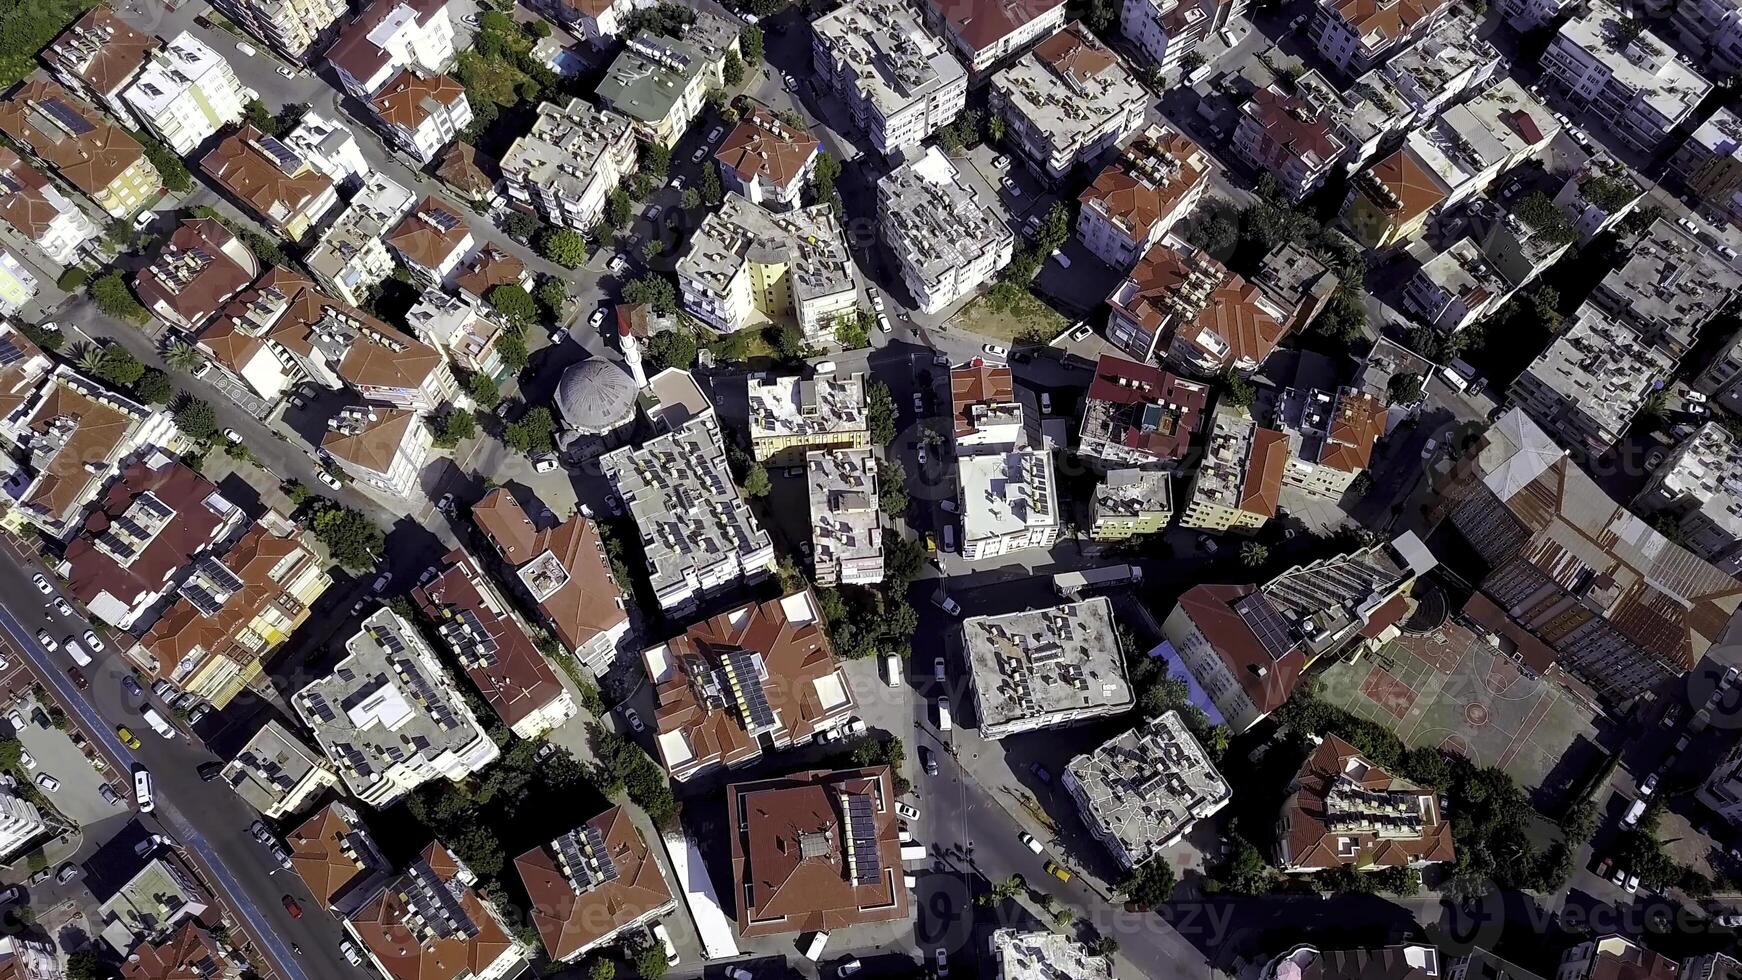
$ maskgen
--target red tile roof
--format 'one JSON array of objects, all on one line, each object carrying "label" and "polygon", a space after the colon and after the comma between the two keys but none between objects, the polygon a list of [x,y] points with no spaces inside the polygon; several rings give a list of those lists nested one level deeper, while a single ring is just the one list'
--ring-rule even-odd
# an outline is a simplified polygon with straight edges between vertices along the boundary
[{"label": "red tile roof", "polygon": [[1064,0],[927,0],[935,12],[946,21],[953,33],[974,53],[993,46],[1025,24],[1042,17],[1063,5]]},{"label": "red tile roof", "polygon": [[[499,959],[516,945],[473,888],[463,880],[460,864],[446,848],[434,842],[423,850],[415,875],[410,871],[400,876],[349,918],[352,928],[384,968],[391,980],[448,980],[484,974]],[[426,884],[446,890],[472,927],[450,930],[436,922],[424,923],[408,897]]]},{"label": "red tile roof", "polygon": [[970,410],[973,406],[1014,402],[1012,370],[1006,365],[988,361],[976,356],[962,366],[953,368],[950,375],[954,434],[959,437],[976,432]]},{"label": "red tile roof", "polygon": [[[558,640],[572,652],[587,648],[600,634],[616,630],[628,618],[623,593],[615,580],[595,524],[580,513],[551,528],[538,528],[507,489],[498,487],[473,507],[473,516],[506,564],[516,569]],[[564,575],[553,579],[536,561],[548,552]]]},{"label": "red tile roof", "polygon": [[1242,510],[1267,517],[1274,516],[1279,505],[1283,474],[1290,454],[1288,437],[1282,432],[1258,426],[1254,432],[1238,506]]},{"label": "red tile roof", "polygon": [[123,89],[146,64],[152,51],[161,46],[159,41],[134,29],[110,9],[100,6],[90,10],[40,53],[46,63],[79,79],[94,92],[109,96]]},{"label": "red tile roof", "polygon": [[1119,160],[1104,168],[1078,198],[1083,207],[1091,207],[1125,229],[1129,239],[1140,242],[1147,241],[1155,224],[1165,215],[1173,213],[1183,199],[1208,182],[1212,168],[1207,156],[1191,139],[1164,125],[1135,139],[1124,151]]},{"label": "red tile roof", "polygon": [[1318,463],[1345,472],[1356,472],[1367,468],[1376,442],[1384,434],[1387,415],[1387,406],[1372,394],[1345,387],[1338,394],[1328,436],[1319,456]]},{"label": "red tile roof", "polygon": [[154,313],[164,315],[188,329],[196,329],[257,278],[259,267],[251,251],[220,222],[206,218],[182,220],[149,267],[137,273],[134,286],[141,302]]},{"label": "red tile roof", "polygon": [[365,84],[393,59],[391,55],[369,38],[369,34],[400,6],[406,6],[414,12],[419,23],[428,25],[433,14],[445,10],[447,0],[374,0],[355,20],[345,27],[340,37],[325,52],[326,60]]},{"label": "red tile roof", "polygon": [[1434,174],[1413,151],[1405,147],[1377,162],[1357,180],[1357,186],[1375,205],[1388,212],[1394,225],[1404,225],[1444,201],[1447,195]]},{"label": "red tile roof", "polygon": [[518,856],[514,862],[531,904],[532,919],[552,960],[561,962],[632,923],[673,903],[673,896],[655,853],[649,848],[624,806],[615,806],[586,822],[603,841],[604,855],[615,869],[614,877],[579,894],[563,871],[561,862],[550,846],[535,847]]},{"label": "red tile roof", "polygon": [[[1451,861],[1454,856],[1451,824],[1440,812],[1437,793],[1398,778],[1368,761],[1353,745],[1328,733],[1303,765],[1281,814],[1288,868],[1308,871],[1350,865],[1356,868],[1409,866],[1414,863]],[[1377,834],[1366,816],[1376,812],[1388,819],[1405,821],[1385,835]]]},{"label": "red tile roof", "polygon": [[[36,79],[25,82],[0,104],[0,131],[22,144],[82,192],[95,198],[145,155],[139,142],[88,104],[80,100],[52,81]],[[57,103],[88,125],[85,132],[74,136],[57,124],[46,107]]]},{"label": "red tile roof", "polygon": [[285,838],[294,868],[314,897],[326,906],[342,906],[364,896],[351,894],[360,889],[368,891],[393,869],[356,813],[345,803],[333,802],[312,815]]},{"label": "red tile roof", "polygon": [[802,172],[819,150],[820,142],[805,129],[791,126],[782,121],[767,107],[759,105],[741,119],[723,141],[714,155],[722,166],[733,171],[747,184],[763,178],[776,186],[785,187]]},{"label": "red tile roof", "polygon": [[[328,176],[305,165],[298,173],[288,174],[281,170],[276,160],[261,147],[266,134],[245,123],[201,159],[200,168],[231,196],[244,203],[262,220],[272,227],[283,229],[333,189],[333,182]],[[308,215],[312,220],[320,215]]]},{"label": "red tile roof", "polygon": [[1097,362],[1094,379],[1088,390],[1082,435],[1106,440],[1166,461],[1178,461],[1188,453],[1193,434],[1200,424],[1208,399],[1208,387],[1153,366],[1103,353]]},{"label": "red tile roof", "polygon": [[1260,714],[1266,714],[1281,706],[1292,692],[1305,665],[1304,655],[1297,643],[1278,658],[1272,658],[1236,607],[1241,600],[1257,592],[1257,587],[1250,585],[1199,584],[1183,593],[1177,602],[1222,660]]},{"label": "red tile roof", "polygon": [[460,208],[434,196],[426,198],[387,235],[386,242],[410,262],[429,270],[441,269],[459,250],[465,248],[472,234]]},{"label": "red tile roof", "polygon": [[[104,492],[102,499],[66,548],[64,563],[69,593],[85,605],[104,592],[130,607],[142,596],[163,589],[170,578],[203,551],[231,518],[241,518],[240,511],[223,498],[215,485],[185,465],[164,456],[132,463]],[[174,513],[142,547],[112,548],[97,542],[146,493]],[[127,561],[124,565],[110,552],[117,552]]]},{"label": "red tile roof", "polygon": [[130,951],[121,969],[123,980],[210,980],[239,975],[240,971],[231,964],[214,938],[194,919],[188,918],[162,943],[142,942]]}]

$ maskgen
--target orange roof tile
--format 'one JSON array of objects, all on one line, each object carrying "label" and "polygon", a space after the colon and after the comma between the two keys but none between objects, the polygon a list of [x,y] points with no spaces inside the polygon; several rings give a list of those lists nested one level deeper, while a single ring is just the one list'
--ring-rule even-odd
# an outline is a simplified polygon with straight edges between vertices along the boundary
[{"label": "orange roof tile", "polygon": [[[0,130],[56,169],[59,174],[85,194],[95,197],[107,189],[119,176],[140,161],[145,152],[137,141],[91,106],[79,100],[53,81],[34,79],[25,82],[0,105]],[[56,118],[61,117],[80,120],[75,134]]]}]

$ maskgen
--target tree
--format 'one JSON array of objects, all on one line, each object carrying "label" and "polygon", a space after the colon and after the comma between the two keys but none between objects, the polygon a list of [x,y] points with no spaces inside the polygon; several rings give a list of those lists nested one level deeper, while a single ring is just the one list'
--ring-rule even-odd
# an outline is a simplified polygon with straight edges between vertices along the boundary
[{"label": "tree", "polygon": [[540,238],[539,246],[541,255],[551,261],[567,268],[576,268],[587,260],[587,248],[585,238],[574,230],[565,228],[547,230]]},{"label": "tree", "polygon": [[197,348],[183,341],[172,341],[165,347],[164,354],[166,364],[172,369],[188,373],[197,372],[205,363],[205,357]]},{"label": "tree", "polygon": [[502,363],[511,370],[517,373],[526,367],[530,359],[530,354],[525,339],[524,332],[519,330],[508,330],[497,343],[497,351]]},{"label": "tree", "polygon": [[532,297],[519,284],[508,283],[495,286],[490,290],[487,297],[492,306],[513,326],[522,327],[538,322],[539,307]]},{"label": "tree", "polygon": [[445,448],[452,448],[462,442],[475,436],[477,429],[475,416],[469,411],[454,407],[439,417],[435,423],[433,437],[435,445]]},{"label": "tree", "polygon": [[668,967],[666,956],[661,945],[655,944],[639,951],[636,956],[635,963],[637,971],[644,980],[661,980],[666,974]]},{"label": "tree", "polygon": [[751,464],[745,475],[743,482],[743,490],[749,497],[765,497],[772,489],[771,482],[766,469],[759,461]]},{"label": "tree", "polygon": [[764,35],[760,28],[755,26],[748,26],[740,32],[740,47],[744,60],[751,65],[758,65],[764,57]]},{"label": "tree", "polygon": [[1230,401],[1243,408],[1250,409],[1256,402],[1256,389],[1250,381],[1232,368],[1228,368],[1220,377]]},{"label": "tree", "polygon": [[109,968],[98,954],[91,950],[83,950],[69,954],[65,967],[67,980],[110,980],[115,976],[115,972]]},{"label": "tree", "polygon": [[327,548],[330,555],[345,570],[357,575],[366,574],[377,567],[384,552],[385,543],[383,531],[358,510],[328,503],[313,515],[311,529],[316,538]]},{"label": "tree", "polygon": [[723,188],[717,167],[711,166],[704,166],[700,181],[700,190],[702,201],[711,206],[719,205],[723,199]]},{"label": "tree", "polygon": [[1193,50],[1183,56],[1180,65],[1182,75],[1188,77],[1192,75],[1200,68],[1207,63],[1207,58],[1201,51]]},{"label": "tree", "polygon": [[905,486],[906,473],[903,465],[897,458],[878,462],[879,507],[882,511],[889,516],[898,518],[907,511],[909,503],[909,496]]},{"label": "tree", "polygon": [[502,228],[508,235],[517,241],[524,243],[532,241],[538,234],[542,224],[536,217],[519,211],[509,210],[501,221]]},{"label": "tree", "polygon": [[674,315],[677,311],[677,300],[675,288],[669,278],[652,272],[645,274],[630,282],[624,289],[624,301],[631,304],[640,303],[648,305],[657,313],[663,315]]},{"label": "tree", "polygon": [[1218,891],[1246,895],[1262,894],[1269,891],[1276,878],[1276,872],[1264,859],[1259,850],[1244,837],[1236,834],[1232,838],[1224,860],[1212,869],[1206,880]]},{"label": "tree", "polygon": [[661,182],[668,176],[671,159],[671,149],[655,141],[641,144],[639,163],[640,170]]},{"label": "tree", "polygon": [[495,381],[488,375],[477,373],[468,378],[466,385],[467,393],[477,405],[487,410],[493,410],[501,403],[503,397]]},{"label": "tree", "polygon": [[1392,404],[1403,405],[1411,405],[1420,401],[1423,395],[1423,379],[1421,375],[1413,373],[1394,374],[1388,381],[1387,386],[1388,399]]},{"label": "tree", "polygon": [[722,77],[725,84],[730,87],[736,87],[743,81],[746,73],[746,66],[743,59],[737,51],[728,50],[722,69]]},{"label": "tree", "polygon": [[1036,234],[1036,251],[1040,253],[1049,253],[1060,247],[1069,239],[1071,230],[1071,216],[1070,209],[1064,202],[1055,202],[1048,210]]},{"label": "tree", "polygon": [[615,228],[620,228],[627,224],[631,216],[634,202],[628,194],[620,187],[615,189],[608,195],[604,211],[604,218],[607,224]]},{"label": "tree", "polygon": [[554,277],[546,277],[537,288],[534,296],[552,322],[559,322],[568,300],[568,290],[563,281]]},{"label": "tree", "polygon": [[216,413],[211,405],[200,399],[187,395],[184,391],[173,411],[173,421],[183,434],[195,442],[205,442],[213,438],[219,430],[219,424]]},{"label": "tree", "polygon": [[896,409],[889,387],[883,381],[871,381],[866,385],[867,415],[872,442],[877,445],[890,446],[896,438],[896,427],[895,423]]},{"label": "tree", "polygon": [[688,370],[694,366],[698,353],[695,337],[686,330],[680,329],[657,333],[649,339],[646,346],[648,359],[657,370],[673,367]]},{"label": "tree", "polygon": [[838,321],[834,331],[836,342],[845,350],[861,349],[870,345],[869,315],[860,310],[855,316],[845,317]]},{"label": "tree", "polygon": [[616,972],[616,966],[612,961],[605,959],[598,959],[593,961],[588,975],[590,980],[615,980]]},{"label": "tree", "polygon": [[1358,288],[1339,288],[1312,325],[1313,331],[1330,339],[1345,343],[1358,339],[1365,334],[1368,323],[1367,314]]},{"label": "tree", "polygon": [[841,202],[836,183],[842,171],[842,164],[830,154],[826,152],[819,152],[812,176],[814,192],[818,203],[830,203],[838,212],[841,208]]},{"label": "tree", "polygon": [[1143,909],[1149,909],[1169,901],[1176,882],[1175,872],[1165,859],[1157,857],[1147,861],[1126,878],[1120,887],[1128,900]]},{"label": "tree", "polygon": [[256,98],[248,101],[244,108],[244,122],[269,135],[277,135],[274,119],[270,110],[262,100]]},{"label": "tree", "polygon": [[1001,116],[993,115],[987,118],[985,124],[985,141],[992,144],[1002,144],[1006,133],[1006,122]]},{"label": "tree", "polygon": [[554,438],[555,424],[549,408],[540,406],[529,411],[520,420],[505,427],[503,440],[510,448],[529,456],[537,456],[549,454],[555,450]]},{"label": "tree", "polygon": [[142,325],[149,321],[151,315],[132,295],[119,273],[111,271],[92,281],[89,292],[92,300],[104,314]]},{"label": "tree", "polygon": [[158,405],[166,405],[173,401],[175,390],[164,371],[154,368],[146,368],[133,387],[133,392],[140,399],[149,404]]},{"label": "tree", "polygon": [[1269,551],[1268,547],[1255,541],[1248,540],[1242,543],[1240,554],[1242,563],[1249,568],[1260,568],[1269,561]]},{"label": "tree", "polygon": [[193,180],[182,159],[170,148],[154,138],[142,133],[133,133],[135,137],[142,147],[148,160],[158,172],[166,189],[179,194],[188,192],[193,186]]}]

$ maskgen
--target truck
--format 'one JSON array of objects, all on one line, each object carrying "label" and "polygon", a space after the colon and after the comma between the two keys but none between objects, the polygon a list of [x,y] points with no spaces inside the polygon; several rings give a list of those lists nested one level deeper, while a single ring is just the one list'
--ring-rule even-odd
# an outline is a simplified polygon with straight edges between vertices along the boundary
[{"label": "truck", "polygon": [[927,850],[924,844],[910,842],[901,844],[900,855],[902,862],[921,861],[927,859]]},{"label": "truck", "polygon": [[1071,597],[1090,589],[1140,582],[1142,578],[1142,568],[1129,564],[1119,564],[1057,574],[1053,576],[1054,589],[1062,596]]},{"label": "truck", "polygon": [[820,931],[813,934],[801,947],[801,954],[813,962],[818,962],[829,938],[829,934],[825,931]]},{"label": "truck", "polygon": [[166,738],[174,738],[177,734],[176,729],[165,720],[153,707],[147,706],[141,711],[147,724],[160,735]]}]

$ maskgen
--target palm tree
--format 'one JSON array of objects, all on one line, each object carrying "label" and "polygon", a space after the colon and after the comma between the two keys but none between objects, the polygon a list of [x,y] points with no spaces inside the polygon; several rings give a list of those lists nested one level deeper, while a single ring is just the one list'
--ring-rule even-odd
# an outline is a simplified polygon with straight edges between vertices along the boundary
[{"label": "palm tree", "polygon": [[198,349],[183,341],[176,340],[169,343],[165,350],[165,361],[171,368],[192,374],[205,364],[205,357]]},{"label": "palm tree", "polygon": [[90,375],[96,374],[105,363],[105,353],[103,348],[93,343],[81,343],[71,351],[76,365],[81,372]]},{"label": "palm tree", "polygon": [[1247,567],[1256,568],[1265,564],[1269,559],[1269,549],[1260,543],[1252,541],[1247,541],[1242,544],[1240,556],[1242,561]]}]

